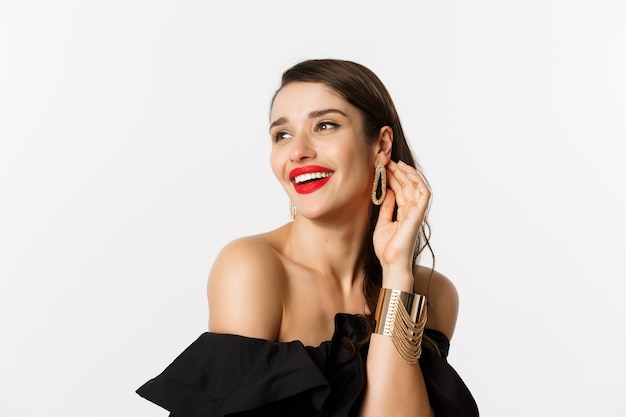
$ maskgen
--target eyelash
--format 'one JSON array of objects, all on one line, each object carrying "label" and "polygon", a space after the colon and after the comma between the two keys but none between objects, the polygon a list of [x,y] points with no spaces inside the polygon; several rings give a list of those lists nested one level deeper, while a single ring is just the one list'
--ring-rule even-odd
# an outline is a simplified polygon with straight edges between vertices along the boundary
[{"label": "eyelash", "polygon": [[338,124],[334,122],[327,121],[323,121],[319,123],[318,123],[316,127],[316,130],[328,130],[328,128],[322,129],[321,128],[322,125],[327,125],[331,127],[329,128],[334,128],[339,127],[339,124]]},{"label": "eyelash", "polygon": [[280,137],[284,134],[289,135],[288,132],[282,131],[280,131],[278,132],[272,136],[272,141],[275,143],[280,141],[284,139],[284,138]]},{"label": "eyelash", "polygon": [[[334,122],[328,121],[322,121],[316,125],[315,130],[316,131],[328,130],[334,128],[339,127],[340,125]],[[272,136],[272,139],[274,143],[278,142],[284,139],[281,135],[289,135],[291,136],[288,132],[284,131],[280,131],[278,132]],[[324,128],[321,127],[324,126],[328,126]]]}]

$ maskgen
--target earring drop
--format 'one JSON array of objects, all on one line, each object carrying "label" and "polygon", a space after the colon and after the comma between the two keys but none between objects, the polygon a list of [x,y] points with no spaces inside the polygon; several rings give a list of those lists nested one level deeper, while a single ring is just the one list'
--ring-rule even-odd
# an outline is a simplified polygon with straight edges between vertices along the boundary
[{"label": "earring drop", "polygon": [[[385,198],[387,185],[386,178],[386,169],[380,161],[375,170],[375,174],[371,197],[373,204],[377,205],[381,205]],[[380,196],[378,199],[377,196],[378,186],[379,182],[381,183]]]},{"label": "earring drop", "polygon": [[293,201],[291,200],[290,199],[289,205],[289,209],[290,213],[291,221],[294,221],[297,211],[296,207]]}]

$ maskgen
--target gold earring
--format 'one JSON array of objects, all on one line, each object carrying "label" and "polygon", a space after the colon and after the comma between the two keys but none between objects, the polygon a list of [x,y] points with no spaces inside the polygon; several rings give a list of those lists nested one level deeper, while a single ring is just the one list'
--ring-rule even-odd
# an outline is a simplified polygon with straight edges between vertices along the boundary
[{"label": "gold earring", "polygon": [[[374,205],[381,205],[385,198],[387,185],[386,178],[386,169],[380,161],[376,168],[375,172],[375,176],[373,185],[371,198]],[[379,181],[381,184],[380,196],[381,197],[377,198],[377,192]]]},{"label": "gold earring", "polygon": [[296,207],[293,201],[291,199],[289,203],[289,207],[290,213],[291,221],[294,221],[297,211]]}]

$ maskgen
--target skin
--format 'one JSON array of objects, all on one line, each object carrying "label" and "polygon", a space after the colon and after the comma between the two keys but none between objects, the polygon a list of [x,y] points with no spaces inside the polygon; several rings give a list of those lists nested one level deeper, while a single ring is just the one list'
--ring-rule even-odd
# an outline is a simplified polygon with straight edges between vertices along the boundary
[{"label": "skin", "polygon": [[[286,85],[277,95],[272,108],[270,135],[273,141],[270,161],[273,172],[299,211],[295,220],[273,231],[236,240],[225,246],[214,263],[208,280],[209,331],[264,339],[277,342],[300,340],[304,345],[315,346],[331,338],[334,330],[334,315],[340,312],[355,314],[369,313],[362,290],[364,274],[359,262],[360,244],[368,231],[370,199],[375,167],[381,161],[386,167],[389,190],[382,206],[374,235],[374,248],[383,268],[383,287],[425,294],[430,300],[427,327],[439,330],[451,339],[455,327],[458,309],[458,295],[452,283],[441,274],[413,264],[412,249],[430,197],[430,190],[415,169],[404,163],[390,161],[393,133],[390,127],[382,127],[374,143],[365,141],[362,114],[333,90],[322,84],[297,82]],[[372,334],[367,364],[367,380],[361,416],[388,415],[414,417],[432,415],[420,366],[405,364],[388,337]],[[297,194],[288,173],[294,168],[307,165],[321,165],[334,171],[331,178],[323,187],[309,194]],[[397,221],[391,221],[395,202],[399,207]]]}]

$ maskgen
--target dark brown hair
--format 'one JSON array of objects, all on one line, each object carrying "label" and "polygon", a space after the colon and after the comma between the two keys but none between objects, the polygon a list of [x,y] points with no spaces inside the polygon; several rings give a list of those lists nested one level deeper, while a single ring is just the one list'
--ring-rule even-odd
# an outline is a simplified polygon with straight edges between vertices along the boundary
[{"label": "dark brown hair", "polygon": [[[403,131],[398,114],[388,91],[379,78],[370,70],[364,66],[350,61],[331,59],[316,59],[301,62],[283,72],[280,88],[273,97],[285,86],[293,82],[311,82],[322,83],[336,91],[348,102],[361,112],[367,141],[375,141],[382,127],[389,126],[393,132],[391,159],[396,162],[400,160],[416,168],[423,176],[421,168],[417,164]],[[381,265],[374,251],[372,236],[379,215],[379,207],[372,204],[369,233],[362,245],[362,259],[365,272],[364,293],[372,319],[376,308],[378,296],[382,283],[382,270]],[[414,253],[414,262],[426,247],[433,253],[429,243],[430,229],[426,218],[417,237]]]}]

